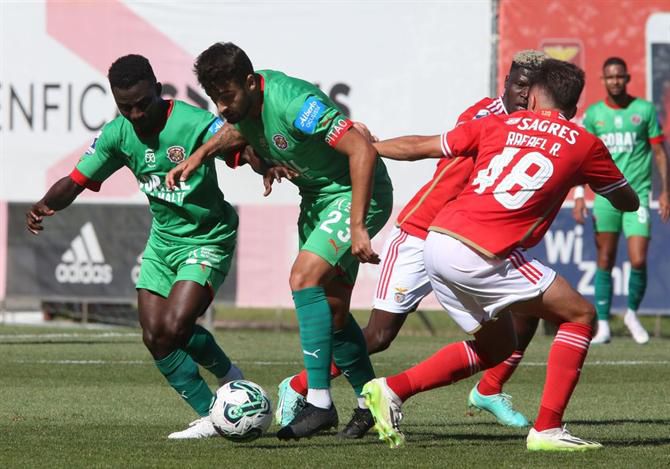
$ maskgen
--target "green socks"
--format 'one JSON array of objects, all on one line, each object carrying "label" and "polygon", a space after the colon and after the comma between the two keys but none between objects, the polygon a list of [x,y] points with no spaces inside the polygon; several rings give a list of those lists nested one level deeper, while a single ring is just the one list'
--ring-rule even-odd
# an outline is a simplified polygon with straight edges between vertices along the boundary
[{"label": "green socks", "polygon": [[292,292],[300,331],[300,337],[305,367],[307,371],[308,387],[314,389],[330,389],[330,367],[332,356],[332,315],[323,287],[311,287]]},{"label": "green socks", "polygon": [[[595,288],[595,304],[597,315],[599,320],[609,320],[612,293],[612,277],[611,272],[599,269],[597,269],[594,280]],[[637,311],[645,293],[647,284],[647,273],[646,269],[636,270],[638,269],[631,269],[628,287],[628,308],[633,311]]]},{"label": "green socks", "polygon": [[206,383],[200,375],[196,364],[190,356],[181,349],[177,349],[164,358],[155,361],[156,365],[161,373],[165,376],[168,382],[177,392],[196,412],[200,416],[206,416],[209,412],[209,408],[214,396]]},{"label": "green socks", "polygon": [[213,336],[208,330],[201,326],[196,324],[193,329],[193,334],[190,339],[184,350],[199,364],[219,378],[225,377],[231,367],[231,361],[216,342]]},{"label": "green socks", "polygon": [[612,276],[610,271],[602,270],[598,268],[595,274],[594,284],[595,288],[595,304],[598,320],[607,320],[609,319],[612,296]]},{"label": "green socks", "polygon": [[646,290],[647,282],[647,270],[645,268],[641,270],[631,269],[628,287],[629,287],[628,298],[628,308],[633,311],[637,312]]},{"label": "green socks", "polygon": [[337,367],[341,369],[358,396],[360,396],[365,383],[375,378],[374,371],[367,350],[365,338],[353,315],[349,314],[348,320],[346,326],[341,330],[335,332],[333,339],[333,358]]}]

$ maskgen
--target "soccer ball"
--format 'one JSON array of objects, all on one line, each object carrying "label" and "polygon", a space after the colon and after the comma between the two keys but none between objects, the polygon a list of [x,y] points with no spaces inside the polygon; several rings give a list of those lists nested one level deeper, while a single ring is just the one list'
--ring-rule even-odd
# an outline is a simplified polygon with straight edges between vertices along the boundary
[{"label": "soccer ball", "polygon": [[214,427],[219,434],[225,438],[237,442],[246,442],[254,440],[270,427],[272,419],[272,405],[266,393],[258,384],[245,380],[235,380],[226,384],[217,390],[215,399],[210,409],[210,418]]}]

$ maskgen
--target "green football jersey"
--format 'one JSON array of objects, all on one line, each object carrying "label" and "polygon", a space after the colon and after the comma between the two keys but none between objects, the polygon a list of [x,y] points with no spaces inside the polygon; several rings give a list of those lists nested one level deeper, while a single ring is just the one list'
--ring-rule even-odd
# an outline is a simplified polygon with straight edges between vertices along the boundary
[{"label": "green football jersey", "polygon": [[588,131],[602,139],[610,152],[616,165],[626,178],[631,186],[638,194],[641,200],[647,200],[651,188],[652,178],[651,174],[652,166],[652,158],[651,143],[662,141],[662,134],[653,104],[642,99],[636,98],[625,108],[614,108],[603,101],[598,102],[590,106],[586,111],[584,126]]},{"label": "green football jersey", "polygon": [[139,138],[128,120],[120,116],[105,125],[91,146],[81,158],[71,176],[78,183],[95,191],[99,190],[101,183],[123,166],[127,166],[136,177],[140,190],[146,194],[153,217],[152,232],[167,240],[196,245],[220,243],[234,235],[238,224],[238,217],[219,189],[214,160],[209,160],[194,172],[188,181],[171,191],[165,185],[166,174],[218,131],[224,122],[209,112],[174,99],[170,103],[169,116],[163,129],[155,136]]},{"label": "green football jersey", "polygon": [[[261,88],[263,95],[263,105],[261,119],[246,118],[235,126],[262,159],[271,164],[289,167],[300,175],[291,180],[297,185],[302,196],[316,196],[324,194],[334,194],[351,191],[351,183],[348,158],[334,149],[339,140],[350,128],[352,123],[337,107],[332,100],[314,85],[306,81],[290,77],[278,71],[262,70],[257,72],[261,78]],[[378,194],[392,192],[392,185],[383,161],[379,157],[376,164],[373,192]]]}]

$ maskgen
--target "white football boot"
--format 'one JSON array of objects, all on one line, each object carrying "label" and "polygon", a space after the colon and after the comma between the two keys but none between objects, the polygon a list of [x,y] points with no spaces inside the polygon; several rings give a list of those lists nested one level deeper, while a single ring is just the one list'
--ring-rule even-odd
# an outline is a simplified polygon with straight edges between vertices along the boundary
[{"label": "white football boot", "polygon": [[649,334],[642,325],[639,320],[636,312],[629,309],[624,316],[624,323],[630,332],[635,342],[639,344],[646,344],[649,340]]},{"label": "white football boot", "polygon": [[591,340],[591,344],[606,344],[610,342],[611,338],[611,334],[608,320],[597,320],[597,329],[596,333]]},{"label": "white football boot", "polygon": [[174,432],[168,435],[168,439],[197,439],[208,438],[218,436],[218,434],[213,425],[208,415],[198,419],[190,423],[188,428],[182,431]]},{"label": "white football boot", "polygon": [[602,448],[600,443],[584,440],[570,434],[568,430],[564,427],[549,429],[542,431],[537,431],[532,427],[527,438],[527,449],[533,451],[584,451]]}]

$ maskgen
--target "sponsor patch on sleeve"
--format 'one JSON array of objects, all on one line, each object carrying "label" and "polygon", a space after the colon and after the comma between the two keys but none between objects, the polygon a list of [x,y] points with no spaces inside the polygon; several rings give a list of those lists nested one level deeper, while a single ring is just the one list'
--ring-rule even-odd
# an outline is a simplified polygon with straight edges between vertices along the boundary
[{"label": "sponsor patch on sleeve", "polygon": [[208,132],[212,135],[217,133],[223,126],[224,125],[224,121],[222,119],[217,117],[211,124],[208,129]]},{"label": "sponsor patch on sleeve", "polygon": [[101,135],[102,131],[99,131],[94,138],[91,144],[85,152],[85,155],[91,155],[95,153],[95,149],[97,142]]},{"label": "sponsor patch on sleeve", "polygon": [[485,109],[480,109],[473,118],[474,119],[478,119],[484,117],[485,117],[491,114],[490,111],[489,111]]},{"label": "sponsor patch on sleeve", "polygon": [[314,134],[320,118],[326,109],[326,105],[313,96],[310,96],[304,103],[299,113],[294,122],[294,125],[297,129],[306,134]]}]

